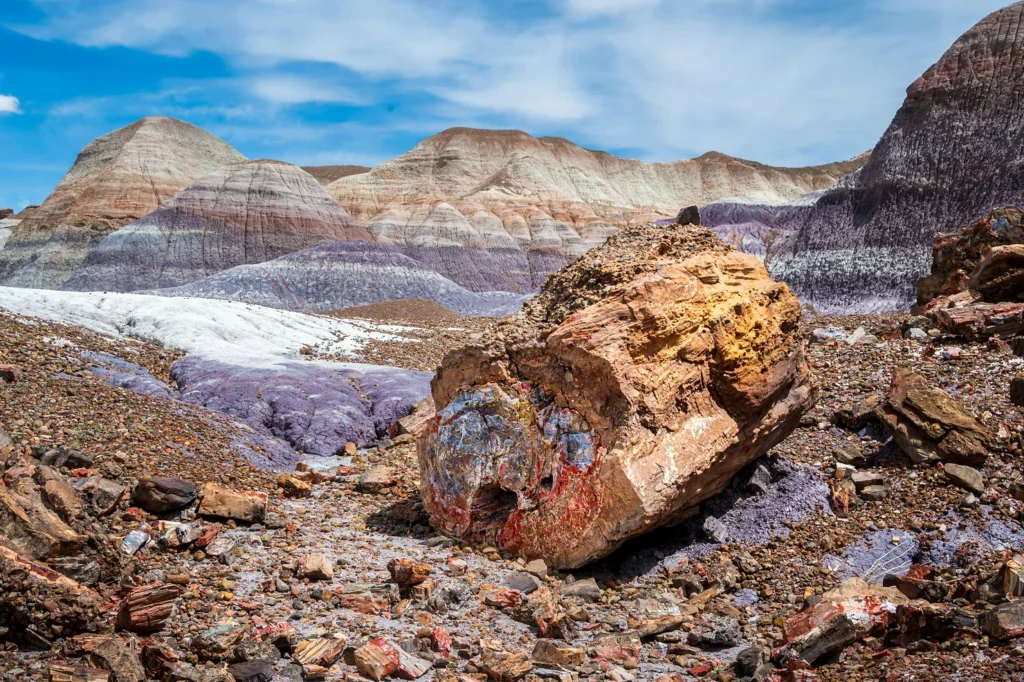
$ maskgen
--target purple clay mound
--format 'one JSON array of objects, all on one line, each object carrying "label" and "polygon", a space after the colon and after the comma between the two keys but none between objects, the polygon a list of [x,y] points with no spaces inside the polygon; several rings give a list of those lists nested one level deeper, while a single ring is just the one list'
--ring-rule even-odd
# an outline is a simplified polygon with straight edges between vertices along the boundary
[{"label": "purple clay mound", "polygon": [[375,444],[393,422],[411,412],[412,405],[429,396],[429,373],[396,369],[294,362],[268,368],[245,368],[188,356],[174,365],[172,373],[179,386],[182,400],[227,414],[288,443],[298,452],[321,456],[336,455],[350,441],[363,446]]}]

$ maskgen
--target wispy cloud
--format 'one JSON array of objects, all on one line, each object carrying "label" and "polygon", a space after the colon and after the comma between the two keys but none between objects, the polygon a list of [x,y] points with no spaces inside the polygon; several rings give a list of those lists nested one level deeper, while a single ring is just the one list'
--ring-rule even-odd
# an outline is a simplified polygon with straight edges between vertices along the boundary
[{"label": "wispy cloud", "polygon": [[21,114],[20,102],[18,98],[14,96],[0,94],[0,115],[17,114]]},{"label": "wispy cloud", "polygon": [[[221,56],[236,73],[233,83],[218,82],[208,105],[257,113],[260,101],[284,108],[324,102],[371,106],[385,98],[415,100],[421,119],[453,126],[482,121],[494,126],[521,127],[535,133],[562,134],[589,146],[628,150],[648,160],[669,160],[713,149],[777,164],[817,163],[858,154],[874,145],[902,101],[904,91],[966,28],[1006,0],[858,0],[822,7],[800,0],[550,0],[532,15],[522,8],[531,3],[491,3],[484,0],[218,0],[34,0],[47,17],[37,25],[17,27],[27,35],[96,47],[123,46],[169,55],[211,52]],[[305,134],[310,127],[296,120],[277,120],[279,127]],[[281,135],[264,124],[265,136]]]}]

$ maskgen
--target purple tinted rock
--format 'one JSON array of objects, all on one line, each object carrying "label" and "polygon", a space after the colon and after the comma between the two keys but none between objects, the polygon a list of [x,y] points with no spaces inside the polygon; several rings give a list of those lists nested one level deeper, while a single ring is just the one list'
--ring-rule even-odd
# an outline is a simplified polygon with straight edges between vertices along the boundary
[{"label": "purple tinted rock", "polygon": [[350,441],[363,445],[373,444],[394,421],[410,412],[413,405],[429,395],[429,373],[395,369],[310,362],[290,362],[271,367],[249,368],[189,356],[175,364],[172,373],[179,386],[182,400],[218,411],[243,420],[251,426],[283,440],[300,452],[324,456],[335,455]]},{"label": "purple tinted rock", "polygon": [[87,351],[83,351],[81,355],[101,365],[91,369],[91,375],[95,378],[117,387],[124,388],[143,395],[171,398],[175,398],[175,392],[165,384],[152,375],[148,370],[138,365],[105,353]]},{"label": "purple tinted rock", "polygon": [[774,264],[773,273],[788,282],[802,298],[824,313],[868,312],[906,308],[916,300],[915,281],[930,271],[932,238],[938,233],[953,231],[982,219],[993,208],[1024,203],[1021,146],[1010,142],[1024,136],[1024,110],[1020,106],[1020,93],[1024,80],[1024,62],[1020,58],[1024,40],[1024,4],[1017,2],[993,13],[963,35],[940,60],[908,88],[906,100],[861,171],[841,182],[818,201],[789,243],[787,253]]},{"label": "purple tinted rock", "polygon": [[914,562],[914,558],[921,549],[916,535],[904,530],[884,529],[867,533],[845,550],[841,556],[828,555],[825,560],[825,565],[837,573],[841,580],[856,576],[868,582],[881,584],[886,575],[905,575]]},{"label": "purple tinted rock", "polygon": [[[321,245],[259,264],[235,267],[182,286],[150,292],[162,295],[228,299],[272,307],[308,312],[320,312],[408,298],[426,298],[437,302],[458,314],[470,317],[483,316],[503,316],[519,309],[526,297],[504,291],[472,291],[446,278],[427,265],[402,254],[392,246],[364,241],[340,241]],[[445,260],[445,265],[456,267],[460,257]]]}]

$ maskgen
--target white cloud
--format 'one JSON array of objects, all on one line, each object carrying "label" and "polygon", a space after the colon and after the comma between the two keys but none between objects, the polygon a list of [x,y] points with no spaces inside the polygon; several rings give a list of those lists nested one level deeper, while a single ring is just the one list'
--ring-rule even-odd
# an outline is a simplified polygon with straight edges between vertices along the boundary
[{"label": "white cloud", "polygon": [[327,82],[291,75],[266,75],[252,78],[249,82],[250,91],[258,97],[270,102],[282,104],[297,104],[313,102],[343,102],[355,104],[362,103],[365,99],[347,88]]},{"label": "white cloud", "polygon": [[18,98],[14,96],[0,94],[0,115],[13,114],[21,114],[20,102]]},{"label": "white cloud", "polygon": [[567,10],[572,14],[583,16],[607,14],[616,14],[628,11],[635,11],[654,7],[660,4],[661,0],[564,0]]},{"label": "white cloud", "polygon": [[[36,0],[50,17],[39,25],[18,29],[32,36],[100,47],[122,45],[176,56],[206,50],[223,56],[237,72],[237,83],[222,86],[243,104],[231,103],[238,119],[261,108],[251,97],[283,105],[311,102],[372,103],[380,93],[424,103],[416,113],[431,124],[521,127],[538,134],[561,134],[589,147],[629,149],[647,160],[670,160],[714,149],[775,164],[800,165],[850,157],[872,147],[903,101],[905,89],[966,29],[1005,0],[855,0],[836,4],[837,15],[806,11],[809,4],[792,0],[549,0],[549,11],[535,17],[484,0],[194,0]],[[320,133],[295,121],[280,126],[296,136]],[[224,96],[210,98],[211,104],[226,106]],[[263,135],[279,135],[265,124]]]}]

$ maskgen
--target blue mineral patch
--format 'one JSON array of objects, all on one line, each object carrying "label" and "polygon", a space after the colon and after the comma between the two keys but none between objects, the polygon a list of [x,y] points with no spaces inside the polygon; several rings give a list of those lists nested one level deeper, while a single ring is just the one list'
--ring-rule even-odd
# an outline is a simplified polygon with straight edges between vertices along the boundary
[{"label": "blue mineral patch", "polygon": [[549,445],[553,446],[563,464],[583,472],[592,466],[597,457],[598,445],[597,438],[581,415],[569,409],[549,405],[538,414],[545,439]]}]

